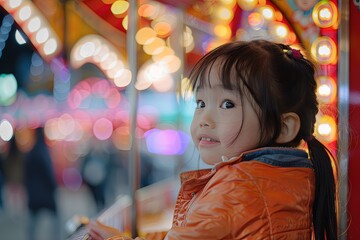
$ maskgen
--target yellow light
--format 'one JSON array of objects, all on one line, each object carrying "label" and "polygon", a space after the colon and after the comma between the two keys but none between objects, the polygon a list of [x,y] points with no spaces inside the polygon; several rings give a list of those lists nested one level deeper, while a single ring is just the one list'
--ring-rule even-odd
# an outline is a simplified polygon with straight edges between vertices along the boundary
[{"label": "yellow light", "polygon": [[325,84],[322,84],[324,85],[320,85],[318,88],[318,91],[319,95],[324,96],[329,96],[331,92],[331,90],[329,86]]},{"label": "yellow light", "polygon": [[163,39],[156,37],[151,41],[151,42],[143,46],[143,48],[144,52],[150,55],[154,55],[153,54],[158,52],[158,49],[161,49],[161,47],[165,46],[165,41]]},{"label": "yellow light", "polygon": [[311,54],[313,58],[321,64],[332,64],[336,63],[337,51],[335,42],[330,38],[326,36],[323,36],[318,38],[312,43],[311,48]]},{"label": "yellow light", "polygon": [[214,27],[214,34],[219,37],[221,38],[228,39],[231,37],[231,30],[229,26],[228,25],[218,24]]},{"label": "yellow light", "polygon": [[156,63],[156,61],[160,61],[165,57],[170,55],[174,55],[174,50],[169,47],[165,46],[158,48],[154,54],[153,54],[152,58]]},{"label": "yellow light", "polygon": [[313,10],[312,15],[313,20],[316,25],[322,28],[325,28],[333,26],[337,21],[338,16],[337,9],[336,5],[332,2],[330,1],[324,2],[326,1],[321,1],[315,5]]},{"label": "yellow light", "polygon": [[231,8],[235,6],[236,2],[236,0],[220,0],[220,1],[222,4],[227,6]]},{"label": "yellow light", "polygon": [[318,130],[317,128],[319,134],[322,135],[330,135],[331,131],[331,126],[327,123],[321,123],[320,125],[319,123]]},{"label": "yellow light", "polygon": [[191,29],[190,28],[186,26],[183,36],[184,46],[186,48],[190,46],[191,46],[194,41],[194,40]]},{"label": "yellow light", "polygon": [[149,19],[154,19],[159,16],[160,12],[160,5],[153,1],[151,3],[147,3],[143,4],[139,7],[138,12],[139,16]]},{"label": "yellow light", "polygon": [[161,64],[167,73],[173,73],[177,71],[180,67],[181,65],[181,61],[177,56],[173,55],[170,55],[166,56],[156,63]]},{"label": "yellow light", "polygon": [[328,115],[320,115],[318,116],[317,117],[317,121],[315,125],[315,136],[321,141],[327,142],[328,143],[336,140],[337,127],[335,122],[334,118]]},{"label": "yellow light", "polygon": [[222,21],[228,22],[232,20],[233,16],[233,11],[232,11],[228,8],[224,7],[220,7],[215,10],[215,16]]},{"label": "yellow light", "polygon": [[122,17],[127,11],[129,7],[129,3],[126,1],[120,0],[116,0],[111,6],[111,12],[117,17]]},{"label": "yellow light", "polygon": [[276,35],[280,37],[280,38],[284,38],[286,37],[288,33],[288,29],[283,25],[282,26],[278,26],[276,29]]},{"label": "yellow light", "polygon": [[136,40],[138,43],[138,44],[142,45],[146,44],[149,40],[155,37],[156,37],[156,33],[152,28],[148,27],[144,27],[139,30],[136,35]]},{"label": "yellow light", "polygon": [[317,90],[317,94],[319,102],[326,104],[332,103],[335,99],[337,91],[337,89],[336,84],[334,79],[328,76],[320,76],[316,78],[316,79],[318,87]]},{"label": "yellow light", "polygon": [[126,15],[123,20],[122,23],[123,28],[126,30],[128,29],[128,15]]},{"label": "yellow light", "polygon": [[254,9],[258,2],[258,0],[237,0],[237,2],[240,7],[241,8],[246,11],[250,11]]},{"label": "yellow light", "polygon": [[327,45],[324,44],[324,45],[319,46],[318,51],[319,55],[322,57],[326,57],[326,58],[330,56],[331,52],[331,48]]},{"label": "yellow light", "polygon": [[132,76],[132,74],[130,70],[126,69],[120,69],[115,75],[114,80],[114,84],[118,87],[125,87],[130,84]]},{"label": "yellow light", "polygon": [[321,9],[319,12],[319,19],[327,21],[331,19],[333,15],[329,9],[327,8],[323,8],[325,9]]},{"label": "yellow light", "polygon": [[114,79],[117,75],[118,74],[123,70],[125,66],[124,65],[123,61],[118,59],[114,65],[113,63],[110,69],[109,67],[106,71],[106,74],[109,78]]},{"label": "yellow light", "polygon": [[271,6],[267,5],[264,6],[259,8],[259,10],[258,10],[261,15],[262,13],[263,18],[267,21],[273,21],[275,17],[275,13],[273,8]]},{"label": "yellow light", "polygon": [[162,22],[158,22],[154,24],[153,28],[155,32],[156,32],[158,36],[165,37],[169,36],[172,30],[172,29],[171,25],[167,22],[161,21]]}]

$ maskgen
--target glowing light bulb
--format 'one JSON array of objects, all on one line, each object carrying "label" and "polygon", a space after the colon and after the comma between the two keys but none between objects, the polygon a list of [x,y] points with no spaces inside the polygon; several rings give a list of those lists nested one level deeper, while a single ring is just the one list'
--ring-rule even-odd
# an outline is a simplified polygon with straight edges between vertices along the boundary
[{"label": "glowing light bulb", "polygon": [[318,38],[312,43],[311,48],[311,54],[313,58],[317,61],[322,64],[333,64],[335,63],[337,59],[336,60],[337,55],[336,46],[335,42],[330,38],[326,36],[323,36]]},{"label": "glowing light bulb", "polygon": [[312,14],[312,17],[314,22],[318,27],[325,28],[329,27],[334,26],[337,21],[338,16],[337,9],[336,5],[333,2],[329,1],[319,1],[314,7]]},{"label": "glowing light bulb", "polygon": [[317,119],[315,127],[315,135],[320,141],[329,142],[335,141],[336,139],[337,127],[334,118],[328,115],[321,115],[317,116]]}]

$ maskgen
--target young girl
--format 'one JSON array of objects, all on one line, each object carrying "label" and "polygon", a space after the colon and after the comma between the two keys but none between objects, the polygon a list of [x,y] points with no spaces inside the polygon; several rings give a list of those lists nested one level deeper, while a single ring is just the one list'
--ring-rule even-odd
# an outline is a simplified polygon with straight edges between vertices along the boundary
[{"label": "young girl", "polygon": [[[313,64],[302,56],[301,52],[284,45],[262,40],[247,42],[234,42],[223,45],[205,55],[196,65],[190,75],[191,88],[195,93],[197,105],[191,127],[192,138],[202,160],[209,164],[213,165],[212,169],[187,172],[181,175],[182,184],[175,207],[173,225],[164,238],[169,240],[176,239],[186,240],[195,239],[337,239],[337,191],[335,162],[327,148],[313,136],[315,120],[318,109]],[[110,236],[107,228],[99,223],[91,223],[90,232],[93,239],[102,239]],[[305,141],[309,153],[296,147]],[[163,239],[149,236],[145,239]],[[112,239],[130,239],[125,237]]]}]

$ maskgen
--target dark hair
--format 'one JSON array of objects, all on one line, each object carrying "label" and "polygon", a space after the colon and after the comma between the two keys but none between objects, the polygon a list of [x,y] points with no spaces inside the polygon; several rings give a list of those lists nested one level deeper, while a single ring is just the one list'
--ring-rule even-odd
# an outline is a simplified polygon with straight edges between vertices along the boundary
[{"label": "dark hair", "polygon": [[[337,239],[337,232],[336,185],[335,180],[337,172],[332,168],[337,166],[335,160],[328,149],[313,136],[315,122],[318,111],[318,105],[316,94],[315,68],[313,63],[302,56],[299,51],[293,49],[286,45],[263,40],[255,40],[247,42],[238,41],[225,44],[213,50],[202,57],[193,68],[189,76],[191,89],[195,90],[205,84],[210,84],[210,77],[211,69],[216,66],[219,77],[225,89],[234,89],[238,91],[241,98],[247,97],[254,107],[259,108],[258,115],[260,123],[261,136],[259,147],[271,146],[294,147],[298,146],[303,139],[307,142],[310,158],[314,166],[316,181],[316,190],[313,211],[313,222],[315,239]],[[279,144],[275,142],[280,133],[282,123],[281,114],[293,112],[299,116],[301,123],[300,129],[296,137],[290,142]]]}]

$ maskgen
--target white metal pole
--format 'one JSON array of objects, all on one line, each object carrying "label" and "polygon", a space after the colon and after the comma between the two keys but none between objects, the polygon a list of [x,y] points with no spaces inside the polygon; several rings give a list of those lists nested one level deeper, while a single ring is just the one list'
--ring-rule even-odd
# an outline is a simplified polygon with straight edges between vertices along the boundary
[{"label": "white metal pole", "polygon": [[343,240],[347,239],[348,219],[347,212],[348,200],[348,173],[349,153],[348,155],[349,147],[349,1],[345,0],[341,0],[339,3],[339,10],[341,18],[340,20],[339,33],[338,37],[339,47],[338,92],[338,125],[339,130],[338,133],[338,157],[340,174],[339,175],[340,215],[340,222],[339,226],[340,234],[340,239]]},{"label": "white metal pole", "polygon": [[137,78],[137,73],[138,69],[137,62],[137,46],[135,38],[138,26],[137,5],[137,0],[130,0],[129,3],[128,18],[127,41],[127,54],[129,66],[131,73],[131,83],[128,87],[130,94],[129,93],[130,111],[130,134],[131,146],[129,158],[129,179],[131,204],[131,234],[134,239],[138,235],[137,226],[137,215],[136,192],[139,187],[139,174],[140,166],[137,142],[136,135],[137,118],[138,98],[138,93],[135,87],[135,83]]}]

